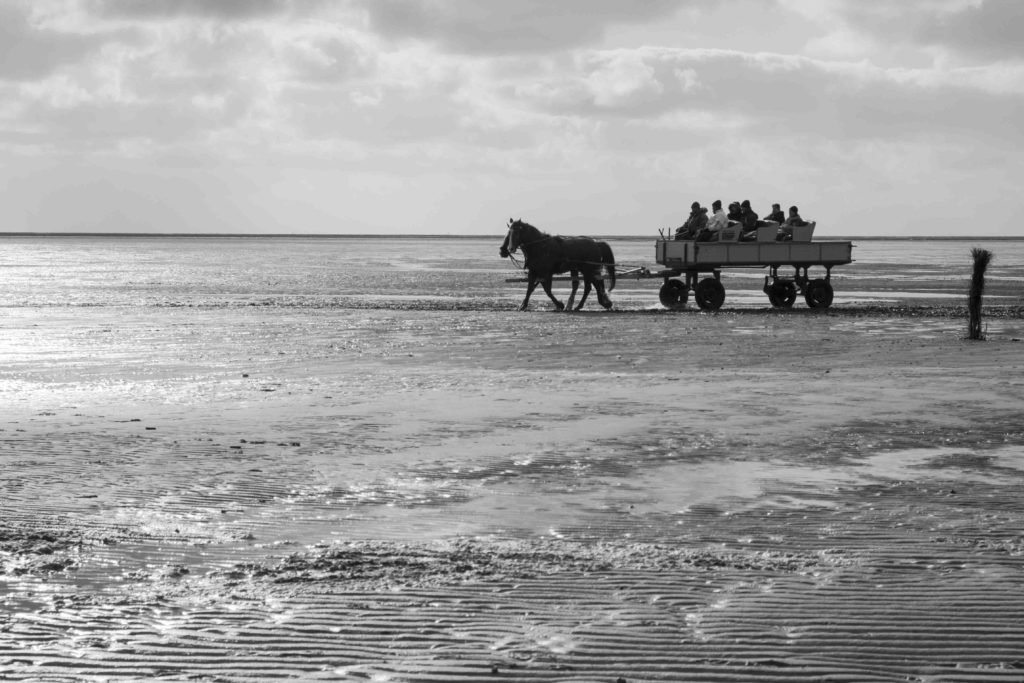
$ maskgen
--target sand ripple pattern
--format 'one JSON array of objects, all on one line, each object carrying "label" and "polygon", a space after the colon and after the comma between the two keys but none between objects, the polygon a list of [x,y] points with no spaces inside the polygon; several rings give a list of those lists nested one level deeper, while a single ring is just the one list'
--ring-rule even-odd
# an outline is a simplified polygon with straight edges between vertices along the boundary
[{"label": "sand ripple pattern", "polygon": [[[138,569],[93,592],[59,587],[65,581],[87,583],[60,566],[60,558],[94,554],[84,565],[104,563],[104,546],[65,536],[6,532],[0,557],[35,556],[40,564],[3,565],[8,582],[21,575],[43,579],[12,601],[0,626],[0,671],[11,680],[130,680],[140,678],[238,680],[279,678],[412,681],[469,680],[580,681],[1019,680],[1024,666],[1024,594],[1019,587],[1024,565],[1024,521],[1015,489],[987,490],[983,526],[942,513],[949,498],[977,499],[969,486],[956,492],[891,483],[834,496],[833,506],[802,510],[768,506],[741,512],[703,506],[677,517],[688,543],[582,541],[552,538],[529,541],[465,540],[426,543],[352,542],[307,547],[270,562],[240,562],[202,573],[182,564],[159,564],[160,552],[137,549]],[[699,542],[706,524],[732,542]]]}]

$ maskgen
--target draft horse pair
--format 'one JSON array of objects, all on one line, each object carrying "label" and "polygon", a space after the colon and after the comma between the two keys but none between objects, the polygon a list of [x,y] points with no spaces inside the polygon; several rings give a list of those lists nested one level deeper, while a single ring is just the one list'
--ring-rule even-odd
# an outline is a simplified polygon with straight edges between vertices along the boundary
[{"label": "draft horse pair", "polygon": [[584,282],[584,292],[575,311],[582,308],[592,288],[596,289],[598,300],[605,309],[610,309],[612,305],[605,288],[601,273],[602,269],[607,271],[609,279],[608,293],[615,287],[615,260],[610,246],[605,242],[586,237],[552,236],[521,220],[510,220],[507,234],[500,250],[501,258],[509,258],[513,252],[521,249],[524,257],[524,266],[528,275],[527,291],[519,310],[526,310],[531,296],[537,285],[541,284],[545,292],[559,310],[565,310],[566,306],[553,295],[551,288],[554,275],[569,272],[572,279],[572,291],[568,301],[568,308],[572,309],[581,274]]}]

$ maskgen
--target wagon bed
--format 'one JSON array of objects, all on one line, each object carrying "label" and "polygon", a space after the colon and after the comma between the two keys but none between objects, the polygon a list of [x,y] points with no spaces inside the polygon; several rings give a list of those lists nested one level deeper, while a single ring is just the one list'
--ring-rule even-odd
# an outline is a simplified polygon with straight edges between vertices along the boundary
[{"label": "wagon bed", "polygon": [[750,242],[726,243],[658,240],[656,244],[656,262],[669,268],[705,270],[723,267],[762,267],[768,265],[832,266],[851,263],[852,242],[830,241],[802,243],[792,242],[770,242],[766,243]]}]

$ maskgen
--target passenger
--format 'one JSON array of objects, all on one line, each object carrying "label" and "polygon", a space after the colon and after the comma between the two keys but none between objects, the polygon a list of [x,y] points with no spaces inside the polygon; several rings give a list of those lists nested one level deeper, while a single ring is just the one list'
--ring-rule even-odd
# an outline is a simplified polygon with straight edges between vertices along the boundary
[{"label": "passenger", "polygon": [[729,205],[729,211],[727,216],[727,220],[734,221],[740,222],[742,218],[741,211],[741,206],[739,202],[734,202]]},{"label": "passenger", "polygon": [[741,203],[740,212],[741,217],[740,221],[742,225],[741,229],[740,240],[747,240],[756,238],[756,231],[761,223],[757,213],[752,210],[749,200],[745,200]]},{"label": "passenger", "polygon": [[729,221],[725,213],[722,209],[722,204],[721,200],[715,200],[712,204],[713,215],[708,220],[706,227],[697,238],[697,241],[712,241],[718,238],[720,230],[728,226]]},{"label": "passenger", "polygon": [[807,225],[808,223],[801,218],[799,214],[798,207],[792,205],[789,210],[789,214],[779,232],[778,241],[792,241],[792,227]]},{"label": "passenger", "polygon": [[780,224],[784,223],[786,218],[785,213],[781,209],[780,204],[774,203],[772,206],[772,212],[766,217],[766,221],[767,220],[773,221]]},{"label": "passenger", "polygon": [[700,206],[699,202],[693,202],[691,206],[691,212],[685,223],[676,230],[675,235],[675,240],[683,240],[696,239],[697,237],[706,226],[708,221],[706,208]]},{"label": "passenger", "polygon": [[792,205],[789,209],[789,215],[784,222],[784,225],[789,226],[802,226],[807,225],[807,222],[802,219],[799,214],[798,207]]}]

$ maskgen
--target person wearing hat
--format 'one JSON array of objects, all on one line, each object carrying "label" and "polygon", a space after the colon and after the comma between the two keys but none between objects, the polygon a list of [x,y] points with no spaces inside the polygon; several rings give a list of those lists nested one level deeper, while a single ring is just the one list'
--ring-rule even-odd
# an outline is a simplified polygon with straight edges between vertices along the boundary
[{"label": "person wearing hat", "polygon": [[740,240],[744,239],[745,236],[756,232],[757,227],[759,227],[759,217],[757,213],[753,211],[749,200],[743,200],[740,206],[740,221],[742,225]]},{"label": "person wearing hat", "polygon": [[713,214],[708,220],[704,229],[697,238],[697,241],[711,241],[717,239],[720,230],[728,226],[729,221],[723,209],[721,200],[715,200],[712,204],[712,208]]},{"label": "person wearing hat", "polygon": [[781,224],[785,221],[785,215],[781,208],[779,203],[773,203],[772,206],[772,212],[765,219]]},{"label": "person wearing hat", "polygon": [[684,224],[677,229],[675,233],[675,239],[680,240],[695,239],[701,232],[707,224],[708,220],[707,215],[707,209],[700,206],[699,202],[693,202],[691,206],[691,212]]}]

